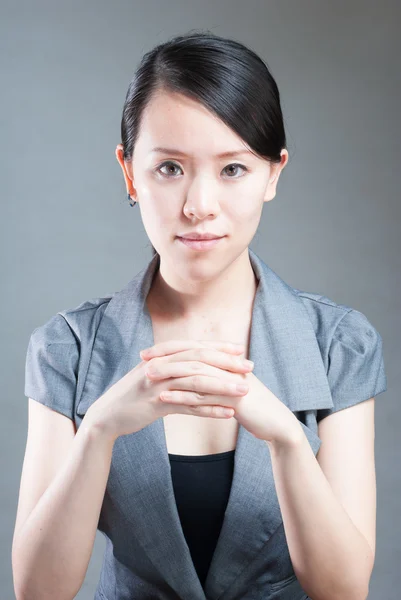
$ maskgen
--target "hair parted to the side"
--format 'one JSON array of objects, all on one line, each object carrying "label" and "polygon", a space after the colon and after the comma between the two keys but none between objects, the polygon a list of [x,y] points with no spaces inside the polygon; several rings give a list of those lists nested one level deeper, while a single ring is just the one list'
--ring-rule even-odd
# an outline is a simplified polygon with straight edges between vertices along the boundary
[{"label": "hair parted to the side", "polygon": [[[286,137],[278,87],[267,65],[254,51],[237,41],[219,36],[209,31],[192,30],[186,34],[176,36],[156,46],[144,55],[129,85],[123,109],[121,125],[121,138],[126,162],[132,160],[135,144],[139,135],[142,113],[155,92],[161,90],[180,93],[201,103],[241,137],[251,150],[262,158],[273,163],[281,163],[281,149],[286,148]],[[151,245],[153,257],[157,252]]]}]

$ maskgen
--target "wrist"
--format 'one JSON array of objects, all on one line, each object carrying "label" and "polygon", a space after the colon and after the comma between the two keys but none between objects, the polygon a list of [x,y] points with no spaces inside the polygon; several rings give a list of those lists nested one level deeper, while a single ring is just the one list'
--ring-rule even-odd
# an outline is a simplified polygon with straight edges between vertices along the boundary
[{"label": "wrist", "polygon": [[303,442],[305,438],[305,434],[301,425],[297,418],[293,415],[291,420],[285,428],[285,430],[281,436],[276,438],[272,440],[266,440],[266,443],[271,451],[276,451],[284,449],[284,450],[298,447]]},{"label": "wrist", "polygon": [[97,438],[102,438],[113,444],[118,437],[112,429],[104,417],[104,414],[101,414],[99,410],[99,406],[95,406],[96,403],[90,406],[85,415],[80,427],[87,429],[89,436]]}]

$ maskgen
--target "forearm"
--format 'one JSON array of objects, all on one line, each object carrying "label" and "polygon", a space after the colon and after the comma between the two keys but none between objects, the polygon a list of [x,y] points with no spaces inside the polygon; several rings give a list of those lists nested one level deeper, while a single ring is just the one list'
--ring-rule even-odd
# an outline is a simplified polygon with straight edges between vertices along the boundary
[{"label": "forearm", "polygon": [[276,490],[282,514],[285,533],[293,567],[299,581],[306,593],[314,600],[364,600],[367,596],[370,577],[374,561],[371,550],[366,540],[356,527],[335,495],[320,466],[300,425],[297,433],[295,427],[293,440],[286,443],[277,444],[266,442],[270,450]]},{"label": "forearm", "polygon": [[85,417],[73,441],[70,454],[60,470],[42,496],[25,522],[16,533],[13,541],[12,556],[15,591],[18,599],[29,600],[69,600],[74,597],[80,588],[85,577],[92,551],[110,467],[114,441],[97,428],[92,426],[90,419]]}]

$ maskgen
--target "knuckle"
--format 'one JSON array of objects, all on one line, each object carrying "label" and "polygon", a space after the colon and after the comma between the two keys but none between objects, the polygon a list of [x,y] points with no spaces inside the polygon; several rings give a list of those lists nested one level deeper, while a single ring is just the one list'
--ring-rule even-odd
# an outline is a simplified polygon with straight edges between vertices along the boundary
[{"label": "knuckle", "polygon": [[156,368],[157,366],[157,357],[154,357],[147,361],[147,364],[148,368]]},{"label": "knuckle", "polygon": [[193,361],[191,364],[191,369],[194,371],[200,371],[202,368],[202,363],[198,361]]},{"label": "knuckle", "polygon": [[207,360],[208,354],[208,349],[206,348],[198,348],[196,354],[199,360],[203,362],[204,362]]},{"label": "knuckle", "polygon": [[194,375],[191,382],[192,384],[195,388],[199,386],[201,382],[201,379],[199,375]]}]

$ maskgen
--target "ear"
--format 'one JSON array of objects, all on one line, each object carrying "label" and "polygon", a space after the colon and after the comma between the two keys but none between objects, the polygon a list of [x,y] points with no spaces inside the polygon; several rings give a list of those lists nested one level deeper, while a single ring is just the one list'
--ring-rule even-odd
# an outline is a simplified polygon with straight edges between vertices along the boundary
[{"label": "ear", "polygon": [[132,163],[125,160],[123,154],[123,145],[118,143],[115,152],[116,157],[122,169],[126,185],[127,191],[130,194],[131,198],[136,198],[136,191],[133,185],[132,167]]},{"label": "ear", "polygon": [[287,149],[282,149],[281,154],[281,163],[273,163],[270,171],[269,178],[264,197],[264,201],[270,201],[275,197],[278,180],[282,171],[286,165],[289,157]]}]

